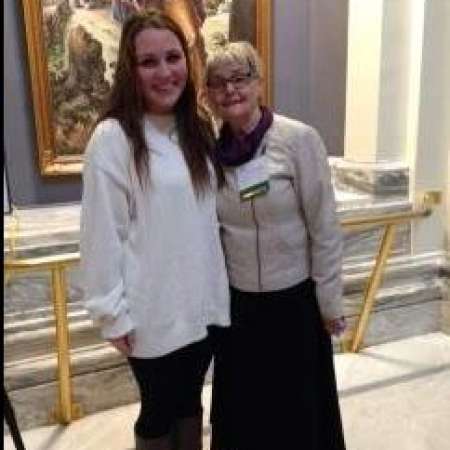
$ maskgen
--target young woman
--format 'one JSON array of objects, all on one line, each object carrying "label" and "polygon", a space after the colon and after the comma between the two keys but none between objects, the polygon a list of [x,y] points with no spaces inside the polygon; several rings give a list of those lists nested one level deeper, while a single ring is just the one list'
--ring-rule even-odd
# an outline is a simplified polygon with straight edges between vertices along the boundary
[{"label": "young woman", "polygon": [[342,243],[325,149],[317,132],[309,126],[273,113],[260,105],[261,87],[261,65],[257,54],[249,43],[238,42],[230,44],[209,57],[206,83],[211,107],[223,123],[217,147],[217,156],[225,171],[226,185],[218,194],[218,212],[231,290],[231,328],[216,330],[212,416],[212,448],[216,450],[263,450],[267,449],[344,450],[344,444],[334,371],[330,334],[340,334],[345,326],[342,309],[341,265]]},{"label": "young woman", "polygon": [[210,157],[214,145],[209,123],[202,118],[198,111],[185,38],[175,22],[158,10],[151,9],[132,16],[123,26],[116,74],[107,111],[95,129],[87,147],[83,178],[84,184],[81,225],[81,248],[85,287],[86,307],[101,327],[103,337],[127,356],[141,393],[141,410],[135,426],[136,449],[197,450],[201,448],[202,409],[200,396],[205,374],[212,356],[207,328],[212,324],[226,326],[229,322],[229,291],[216,214],[216,189],[220,179],[220,171],[215,169]]}]

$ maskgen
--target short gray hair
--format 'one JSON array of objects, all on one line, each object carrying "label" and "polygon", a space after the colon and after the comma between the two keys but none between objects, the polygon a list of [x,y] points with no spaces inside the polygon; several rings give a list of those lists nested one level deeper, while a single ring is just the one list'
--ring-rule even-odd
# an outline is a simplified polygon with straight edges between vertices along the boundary
[{"label": "short gray hair", "polygon": [[213,52],[208,55],[206,66],[205,76],[206,78],[206,83],[213,72],[227,66],[231,63],[246,65],[248,66],[251,74],[257,78],[262,78],[263,75],[262,64],[261,60],[256,50],[249,42],[243,41],[226,43],[224,46],[217,46]]}]

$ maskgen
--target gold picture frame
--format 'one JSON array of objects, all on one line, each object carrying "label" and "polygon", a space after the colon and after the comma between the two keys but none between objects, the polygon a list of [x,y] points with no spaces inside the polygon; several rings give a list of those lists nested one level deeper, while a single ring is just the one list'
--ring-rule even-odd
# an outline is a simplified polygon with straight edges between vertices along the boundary
[{"label": "gold picture frame", "polygon": [[[68,134],[61,132],[59,119],[59,111],[53,102],[56,97],[51,79],[49,66],[48,44],[49,40],[47,31],[47,41],[44,29],[44,19],[48,28],[48,17],[44,18],[44,5],[57,2],[46,2],[46,0],[22,0],[24,16],[26,40],[27,43],[35,123],[39,168],[41,175],[46,176],[67,176],[80,174],[82,170],[84,145],[81,136],[75,142],[80,143],[78,152],[76,146],[71,147],[69,152],[61,148],[59,138]],[[265,80],[264,98],[265,104],[271,104],[271,36],[272,0],[256,0],[256,45],[263,60]],[[86,134],[89,127],[83,125],[83,122],[77,122],[77,132]],[[186,8],[191,7],[192,2],[185,0]],[[65,142],[71,140],[67,137]],[[67,104],[63,107],[67,110]]]}]

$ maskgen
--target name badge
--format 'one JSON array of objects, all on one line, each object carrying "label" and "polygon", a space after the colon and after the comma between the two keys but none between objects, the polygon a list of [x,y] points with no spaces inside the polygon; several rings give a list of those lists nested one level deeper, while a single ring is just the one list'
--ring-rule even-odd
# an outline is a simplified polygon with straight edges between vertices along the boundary
[{"label": "name badge", "polygon": [[264,157],[259,157],[237,168],[236,173],[238,187],[241,201],[245,201],[260,195],[263,195],[267,193],[269,189],[269,176]]}]

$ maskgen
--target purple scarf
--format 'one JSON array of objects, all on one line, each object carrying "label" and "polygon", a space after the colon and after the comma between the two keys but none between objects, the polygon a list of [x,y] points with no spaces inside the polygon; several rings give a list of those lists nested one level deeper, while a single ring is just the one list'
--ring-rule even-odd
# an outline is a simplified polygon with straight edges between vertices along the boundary
[{"label": "purple scarf", "polygon": [[232,131],[230,126],[226,124],[222,127],[216,148],[217,158],[221,165],[235,167],[241,165],[251,160],[255,154],[266,132],[273,122],[273,114],[267,107],[261,107],[262,115],[257,125],[250,133],[243,136],[236,136]]}]

